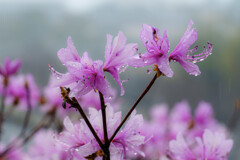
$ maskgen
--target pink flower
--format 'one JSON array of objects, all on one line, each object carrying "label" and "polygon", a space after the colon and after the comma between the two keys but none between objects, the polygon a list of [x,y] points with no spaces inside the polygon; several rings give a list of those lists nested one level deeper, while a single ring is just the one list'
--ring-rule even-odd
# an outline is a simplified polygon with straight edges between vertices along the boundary
[{"label": "pink flower", "polygon": [[197,140],[203,152],[202,153],[202,159],[221,160],[227,160],[228,158],[228,156],[233,146],[233,140],[229,139],[226,139],[226,135],[225,137],[224,133],[212,132],[209,130],[205,130],[204,134],[203,135],[202,140],[199,138],[197,138]]},{"label": "pink flower", "polygon": [[168,54],[169,48],[169,42],[166,30],[163,31],[163,34],[162,38],[158,29],[146,24],[143,24],[142,27],[143,29],[140,34],[142,42],[148,51],[142,55],[140,54],[139,56],[135,56],[135,60],[132,60],[130,64],[131,66],[138,67],[149,66],[147,65],[157,64],[158,67],[161,72],[165,75],[169,77],[172,77],[174,73],[170,67],[169,62]]},{"label": "pink flower", "polygon": [[74,45],[70,36],[69,35],[67,42],[67,48],[63,48],[59,50],[57,54],[58,54],[58,57],[62,63],[63,64],[65,65],[67,61],[68,62],[72,61],[79,62],[80,62],[80,58],[81,59]]},{"label": "pink flower", "polygon": [[176,138],[176,140],[173,140],[169,142],[169,149],[172,155],[170,156],[175,160],[196,160],[196,156],[194,152],[189,148],[189,144],[187,143],[183,137],[184,136],[180,133],[179,133]]},{"label": "pink flower", "polygon": [[137,44],[135,43],[126,44],[126,38],[123,33],[124,32],[119,32],[118,36],[114,38],[112,46],[111,47],[112,39],[112,35],[107,35],[107,42],[105,50],[105,62],[103,68],[103,70],[109,72],[114,78],[117,82],[121,88],[121,95],[124,95],[124,89],[122,85],[122,81],[119,76],[119,73],[123,72],[126,68],[128,64],[128,63],[131,59],[131,58],[134,54],[137,48]]},{"label": "pink flower", "polygon": [[67,158],[67,152],[59,145],[55,143],[55,133],[51,130],[40,130],[34,137],[32,143],[28,148],[28,154],[29,160],[33,158],[34,156],[34,160],[66,160]]},{"label": "pink flower", "polygon": [[[61,92],[59,87],[54,87],[54,86],[56,82],[57,81],[55,77],[51,76],[50,77],[49,82],[47,86],[44,89],[43,96],[46,102],[40,108],[43,112],[47,112],[51,110],[55,107],[57,111],[56,112],[58,116],[58,117],[63,119],[70,110],[67,106],[65,109],[64,109],[62,105],[63,101],[63,98],[61,96]],[[65,105],[68,106],[68,104]]]},{"label": "pink flower", "polygon": [[[101,103],[99,97],[99,93],[94,91],[93,89],[92,91],[91,91],[86,94],[82,96],[77,99],[79,103],[79,105],[80,103],[83,109],[88,109],[90,107],[97,108],[95,109],[100,110],[101,108]],[[109,92],[108,92],[110,96],[111,97],[105,98],[104,99],[105,103],[110,103],[111,105],[114,109],[118,108],[120,104],[119,99],[119,97],[117,100],[117,91],[115,89],[111,88],[109,88]]]},{"label": "pink flower", "polygon": [[[64,149],[71,153],[73,157],[78,157],[79,160],[84,157],[92,154],[99,150],[100,148],[98,144],[92,134],[83,120],[80,121],[73,124],[67,116],[64,121],[64,125],[66,130],[59,134],[58,139],[58,143],[62,144]],[[136,112],[134,112],[126,123],[125,127],[116,135],[112,142],[110,146],[111,159],[121,160],[126,158],[126,152],[131,151],[137,152],[143,154],[136,148],[140,145],[144,143],[144,139],[145,137],[141,135],[139,128],[143,123],[143,119],[142,115],[136,115]],[[89,119],[100,139],[103,141],[104,137],[102,121],[102,116],[101,111],[99,111],[94,108],[89,108]],[[110,137],[121,122],[121,112],[114,113],[113,108],[109,105],[106,109],[108,133]]]},{"label": "pink flower", "polygon": [[67,48],[63,49],[62,49],[58,52],[58,56],[62,63],[67,67],[68,73],[65,74],[57,73],[51,65],[50,68],[53,73],[57,78],[58,80],[55,86],[59,86],[68,87],[71,89],[70,96],[80,97],[81,96],[91,91],[92,89],[100,91],[105,97],[109,96],[111,95],[108,95],[109,84],[108,83],[105,79],[103,69],[103,62],[99,60],[95,61],[92,61],[87,52],[84,52],[82,58],[80,58],[72,42],[71,38],[68,39],[68,44]]},{"label": "pink flower", "polygon": [[177,103],[172,110],[170,116],[169,123],[169,127],[171,138],[176,138],[177,134],[181,132],[185,132],[187,130],[192,119],[191,109],[189,105],[186,101],[182,101],[182,102]]},{"label": "pink flower", "polygon": [[27,92],[26,87],[26,82],[27,84],[29,89],[30,99],[30,103],[32,108],[34,108],[37,104],[39,101],[40,94],[39,93],[39,89],[34,80],[34,77],[30,74],[26,74],[28,75],[20,75],[15,77],[11,77],[9,81],[9,85],[7,89],[7,92],[8,96],[6,100],[6,103],[10,105],[17,105],[19,109],[24,111],[27,110],[28,106]]},{"label": "pink flower", "polygon": [[[18,148],[19,149],[13,148],[12,147],[12,151],[11,149],[4,157],[1,157],[2,160],[6,160],[4,159],[9,160],[25,160],[24,155],[22,150]],[[3,153],[1,152],[5,150],[5,145],[1,144],[0,145],[0,152]]]},{"label": "pink flower", "polygon": [[194,64],[194,63],[202,61],[208,57],[211,53],[213,46],[212,44],[208,42],[208,46],[206,49],[204,45],[204,49],[202,53],[195,55],[192,54],[198,49],[198,46],[196,46],[192,49],[189,49],[197,39],[197,32],[195,28],[191,29],[192,25],[193,25],[193,21],[190,21],[188,27],[186,31],[180,40],[177,46],[176,47],[169,56],[169,59],[180,63],[180,64],[189,74],[196,75],[200,75],[201,72],[200,71],[197,65]]},{"label": "pink flower", "polygon": [[177,160],[201,160],[205,159],[212,160],[227,160],[233,145],[233,141],[230,139],[226,139],[225,135],[223,133],[213,132],[209,130],[206,129],[202,137],[196,137],[195,140],[193,139],[186,141],[181,133],[179,133],[176,140],[174,140],[170,141],[169,145],[170,155],[172,159]]},{"label": "pink flower", "polygon": [[0,75],[5,76],[3,77],[7,77],[16,73],[17,73],[21,66],[21,61],[17,59],[17,60],[12,61],[8,58],[7,57],[4,61],[4,63],[1,67],[0,65]]}]

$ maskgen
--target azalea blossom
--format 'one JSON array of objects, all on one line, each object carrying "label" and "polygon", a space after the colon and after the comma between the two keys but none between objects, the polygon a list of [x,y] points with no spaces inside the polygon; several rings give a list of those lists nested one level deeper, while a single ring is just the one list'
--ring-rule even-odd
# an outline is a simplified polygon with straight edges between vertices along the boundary
[{"label": "azalea blossom", "polygon": [[58,54],[57,52],[58,57],[62,63],[63,64],[65,65],[67,62],[80,62],[80,58],[81,59],[75,47],[71,37],[69,35],[67,42],[67,48],[63,48],[58,51]]},{"label": "azalea blossom", "polygon": [[118,84],[121,88],[121,95],[124,95],[124,91],[125,92],[123,87],[122,84],[123,81],[120,79],[119,74],[124,71],[127,67],[128,64],[134,54],[136,50],[138,45],[135,43],[126,44],[126,38],[123,33],[124,32],[119,32],[117,37],[114,38],[113,43],[112,42],[112,35],[107,34],[107,42],[105,50],[105,62],[103,68],[103,70],[110,73],[114,78],[117,82]]},{"label": "azalea blossom", "polygon": [[[89,129],[85,123],[82,119],[74,124],[70,120],[67,116],[64,121],[64,125],[66,130],[59,134],[57,142],[62,144],[63,148],[70,153],[72,157],[76,157],[79,159],[84,159],[84,157],[88,156],[98,151],[100,147],[93,136]],[[111,143],[109,148],[110,152],[111,159],[120,160],[126,159],[127,152],[132,151],[143,155],[145,155],[136,148],[144,143],[144,137],[141,133],[139,129],[143,123],[143,119],[142,115],[136,115],[136,112],[133,112],[130,118],[126,123],[124,128],[117,134]],[[96,131],[100,139],[104,142],[104,137],[101,111],[99,111],[94,108],[89,108],[89,119],[92,125]],[[106,108],[108,135],[112,135],[120,123],[121,121],[121,112],[114,113],[113,109],[110,105]]]},{"label": "azalea blossom", "polygon": [[[61,92],[59,87],[54,86],[57,80],[56,79],[53,75],[51,75],[49,81],[48,85],[44,88],[43,95],[42,97],[44,102],[40,107],[41,111],[46,112],[48,112],[52,110],[52,109],[56,109],[56,112],[58,117],[63,119],[67,114],[70,109],[68,107],[64,108],[63,108],[62,104],[63,102],[63,98],[61,96]],[[67,103],[66,106],[69,106]]]},{"label": "azalea blossom", "polygon": [[195,141],[195,143],[193,138],[191,141],[186,141],[181,133],[179,133],[176,139],[177,140],[174,140],[170,141],[169,146],[170,153],[170,157],[175,160],[183,160],[181,159],[190,160],[200,160],[204,159],[219,160],[227,160],[228,158],[229,153],[231,150],[233,145],[233,141],[230,139],[226,139],[225,135],[223,133],[213,132],[209,130],[206,129],[202,137],[196,137]]},{"label": "azalea blossom", "polygon": [[169,62],[168,54],[169,50],[169,41],[166,30],[163,31],[163,36],[161,37],[159,29],[158,29],[146,24],[143,24],[142,27],[143,28],[140,34],[142,42],[146,48],[147,52],[143,54],[140,54],[133,59],[130,64],[131,66],[138,67],[148,66],[149,65],[156,64],[159,69],[162,73],[168,77],[172,77],[174,73],[170,67]]},{"label": "azalea blossom", "polygon": [[66,160],[67,158],[67,153],[63,148],[62,150],[61,146],[56,143],[55,142],[55,134],[53,130],[40,130],[34,137],[32,143],[28,148],[28,151],[26,156],[25,159],[30,160],[34,157],[34,160]]},{"label": "azalea blossom", "polygon": [[[184,147],[186,152],[182,153],[183,149],[175,151],[184,154],[187,152],[191,152],[185,147],[189,146],[188,142],[196,143],[196,137],[202,137],[206,129],[212,132],[217,132],[227,136],[228,134],[226,127],[218,122],[214,117],[212,106],[208,102],[201,101],[196,108],[194,116],[192,115],[190,106],[187,101],[183,101],[176,104],[171,111],[168,108],[167,104],[157,105],[151,108],[150,115],[151,119],[149,122],[145,122],[141,129],[142,133],[147,138],[145,139],[146,143],[141,146],[141,150],[145,153],[147,159],[168,159],[169,150],[168,145],[172,140],[179,139],[179,144],[181,144],[180,148]],[[182,137],[183,138],[179,137],[180,132]],[[192,157],[190,153],[188,154],[188,156]]]},{"label": "azalea blossom", "polygon": [[0,67],[0,75],[5,76],[3,77],[7,77],[14,74],[18,72],[21,66],[21,61],[17,59],[13,61],[12,61],[8,58],[7,57],[4,61],[3,65],[1,66]]},{"label": "azalea blossom", "polygon": [[[78,98],[77,99],[79,103],[84,110],[88,109],[90,107],[97,108],[95,109],[100,110],[101,108],[101,102],[99,98],[99,93],[93,90],[91,90],[91,91],[84,95]],[[108,94],[111,96],[107,98],[104,98],[104,102],[107,103],[111,104],[111,106],[115,109],[119,108],[121,104],[121,99],[117,98],[117,91],[113,88],[109,88]]]},{"label": "azalea blossom", "polygon": [[27,84],[29,92],[30,103],[30,107],[34,108],[37,104],[39,101],[40,96],[39,89],[35,82],[34,77],[30,74],[26,74],[28,75],[20,75],[13,77],[12,76],[9,80],[9,84],[7,88],[7,91],[6,104],[11,105],[17,105],[19,110],[24,111],[28,109],[28,99],[26,85]]},{"label": "azalea blossom", "polygon": [[211,54],[213,46],[209,41],[207,47],[204,46],[202,53],[198,54],[194,54],[194,52],[196,52],[198,48],[198,46],[196,46],[192,49],[189,48],[194,44],[194,43],[197,39],[197,33],[196,28],[191,29],[192,25],[193,25],[193,21],[190,21],[187,29],[182,37],[176,47],[171,53],[169,56],[169,59],[174,61],[175,62],[179,62],[179,63],[186,71],[187,72],[192,75],[200,75],[201,72],[200,71],[197,65],[195,64],[194,63],[202,61],[208,57]]},{"label": "azalea blossom", "polygon": [[105,97],[111,96],[108,94],[109,84],[105,79],[103,69],[103,63],[101,60],[93,61],[89,56],[87,52],[84,52],[83,56],[81,58],[78,54],[72,42],[71,38],[68,39],[68,44],[67,48],[60,49],[59,53],[58,51],[58,56],[61,61],[67,68],[68,72],[64,74],[58,73],[51,65],[50,68],[53,73],[57,78],[58,79],[55,85],[56,86],[69,87],[71,91],[70,92],[70,96],[80,97],[81,96],[91,91],[92,90],[96,90],[100,91]]}]

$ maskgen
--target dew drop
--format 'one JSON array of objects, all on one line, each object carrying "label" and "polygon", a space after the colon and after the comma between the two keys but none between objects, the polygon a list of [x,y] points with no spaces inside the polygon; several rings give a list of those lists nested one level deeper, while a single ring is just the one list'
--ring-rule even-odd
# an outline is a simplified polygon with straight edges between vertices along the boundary
[{"label": "dew drop", "polygon": [[192,63],[196,63],[198,61],[193,60],[195,61],[192,61]]},{"label": "dew drop", "polygon": [[136,156],[137,154],[135,151],[134,155]]},{"label": "dew drop", "polygon": [[198,74],[194,74],[194,76],[198,76]]}]

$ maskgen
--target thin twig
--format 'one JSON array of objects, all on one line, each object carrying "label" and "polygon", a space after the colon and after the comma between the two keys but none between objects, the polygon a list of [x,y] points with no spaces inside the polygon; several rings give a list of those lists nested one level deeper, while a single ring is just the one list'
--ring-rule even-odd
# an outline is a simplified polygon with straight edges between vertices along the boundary
[{"label": "thin twig", "polygon": [[[22,141],[22,143],[16,143],[19,139],[19,137],[17,137],[10,143],[6,146],[4,151],[0,153],[0,159],[6,155],[10,150],[12,151],[20,147],[21,147],[29,141],[40,129],[45,128],[49,128],[51,124],[54,121],[55,117],[55,110],[53,110],[49,112],[44,115],[41,120],[32,130]],[[45,123],[47,118],[49,117],[50,115],[50,118],[49,118],[47,123]],[[18,146],[15,146],[16,145]]]},{"label": "thin twig", "polygon": [[98,143],[101,148],[104,149],[103,143],[102,142],[98,136],[95,130],[90,122],[87,117],[82,108],[75,97],[70,98],[68,94],[69,94],[70,90],[71,89],[67,88],[66,89],[62,87],[60,87],[61,91],[61,94],[63,98],[63,101],[66,102],[72,106],[69,107],[77,109],[84,120],[88,127],[92,133],[94,137]]},{"label": "thin twig", "polygon": [[74,105],[70,106],[77,109],[86,123],[92,133],[94,137],[97,141],[100,147],[103,149],[103,144],[99,137],[98,136],[95,130],[88,119],[82,108],[74,96],[72,99]]},{"label": "thin twig", "polygon": [[106,109],[105,111],[106,106],[104,100],[103,94],[100,92],[99,91],[99,95],[101,103],[102,118],[103,124],[104,138],[105,143],[108,143],[108,136],[107,129],[106,114]]},{"label": "thin twig", "polygon": [[103,94],[100,92],[99,91],[99,95],[101,103],[102,120],[103,124],[104,138],[104,153],[105,153],[103,157],[103,160],[108,160],[110,159],[109,144],[108,146],[109,142],[107,130],[107,126],[106,115],[106,106],[104,100]]},{"label": "thin twig", "polygon": [[24,120],[23,124],[19,137],[24,136],[25,133],[29,123],[32,109],[30,96],[30,92],[27,80],[25,83],[26,94],[27,104],[27,110]]},{"label": "thin twig", "polygon": [[157,72],[151,81],[143,92],[134,104],[125,117],[115,131],[109,140],[109,143],[111,143],[114,138],[121,128],[131,114],[135,108],[142,99],[152,86],[157,78],[158,77],[159,77],[157,74]]}]

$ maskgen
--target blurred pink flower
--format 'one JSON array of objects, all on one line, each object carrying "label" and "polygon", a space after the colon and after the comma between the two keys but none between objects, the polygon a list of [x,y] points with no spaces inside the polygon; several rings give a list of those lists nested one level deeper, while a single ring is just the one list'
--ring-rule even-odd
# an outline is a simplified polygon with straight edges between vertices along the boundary
[{"label": "blurred pink flower", "polygon": [[0,66],[0,75],[1,75],[5,77],[7,77],[12,75],[16,73],[17,73],[21,66],[21,61],[17,59],[13,61],[12,62],[9,58],[5,58],[4,62],[2,66]]},{"label": "blurred pink flower", "polygon": [[53,130],[40,130],[34,137],[32,143],[28,148],[29,148],[27,152],[27,158],[24,159],[32,159],[34,156],[34,160],[66,160],[67,158],[67,152],[59,145],[55,143],[55,134]]},{"label": "blurred pink flower", "polygon": [[179,133],[176,139],[177,140],[174,140],[170,141],[169,146],[170,153],[170,157],[175,160],[194,160],[198,159],[200,160],[204,159],[219,160],[227,160],[233,145],[233,141],[230,139],[226,139],[225,135],[223,133],[213,132],[207,129],[206,129],[202,137],[196,137],[194,142],[194,139],[187,141],[186,141],[181,133]]},{"label": "blurred pink flower", "polygon": [[9,85],[7,89],[7,94],[6,103],[10,105],[17,105],[19,110],[23,110],[24,111],[28,109],[27,95],[26,84],[27,83],[29,90],[30,97],[29,95],[30,100],[30,104],[33,109],[37,104],[38,104],[40,96],[39,89],[34,80],[34,77],[30,74],[26,74],[28,75],[20,75],[13,77],[12,76],[9,80]]},{"label": "blurred pink flower", "polygon": [[[6,160],[4,159],[9,160],[25,160],[25,155],[22,150],[22,149],[17,148],[19,149],[17,149],[13,147],[12,150],[11,150],[3,157],[1,157],[2,160]],[[0,145],[0,151],[1,153],[4,149],[5,151],[5,145],[1,144]]]}]

